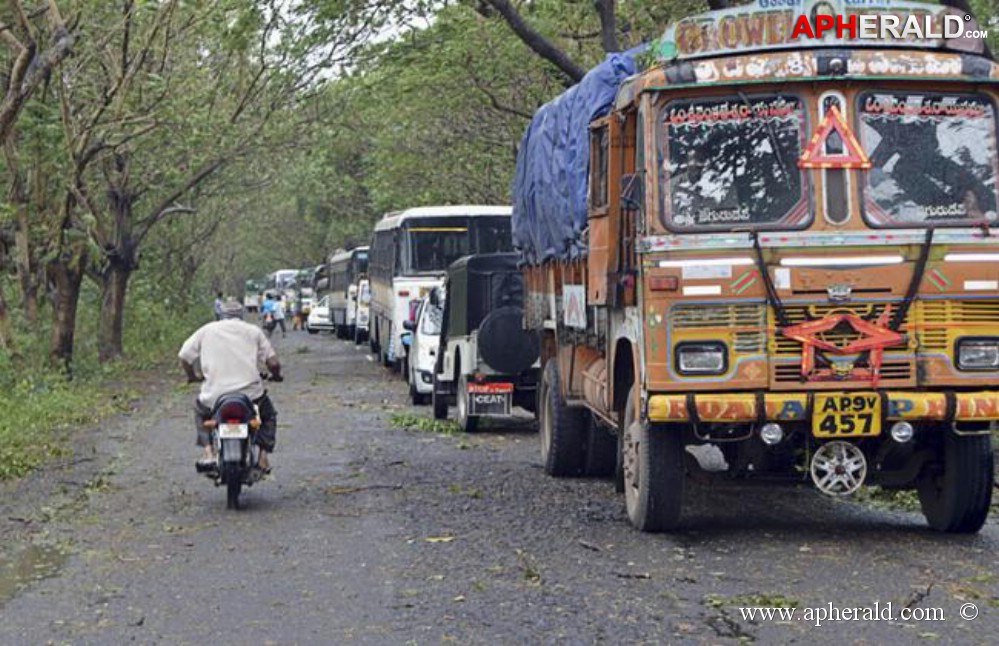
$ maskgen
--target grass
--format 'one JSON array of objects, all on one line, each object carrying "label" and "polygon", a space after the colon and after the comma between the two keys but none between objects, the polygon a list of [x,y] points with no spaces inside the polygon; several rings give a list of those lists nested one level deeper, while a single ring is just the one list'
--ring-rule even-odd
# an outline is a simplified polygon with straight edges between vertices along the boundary
[{"label": "grass", "polygon": [[98,364],[96,357],[96,295],[92,291],[83,295],[78,320],[76,355],[72,379],[48,366],[46,362],[50,329],[45,312],[39,325],[29,326],[18,320],[15,338],[18,357],[0,350],[0,480],[22,477],[47,461],[72,455],[74,446],[72,431],[77,427],[95,424],[124,409],[137,393],[127,385],[138,372],[153,369],[174,369],[175,354],[183,340],[203,321],[172,313],[169,304],[152,302],[141,294],[132,294],[126,311],[124,344],[127,358],[110,364]]},{"label": "grass", "polygon": [[438,420],[409,413],[393,413],[390,418],[390,425],[395,428],[399,428],[404,430],[417,431],[450,435],[456,435],[461,433],[461,430],[457,423],[449,420]]}]

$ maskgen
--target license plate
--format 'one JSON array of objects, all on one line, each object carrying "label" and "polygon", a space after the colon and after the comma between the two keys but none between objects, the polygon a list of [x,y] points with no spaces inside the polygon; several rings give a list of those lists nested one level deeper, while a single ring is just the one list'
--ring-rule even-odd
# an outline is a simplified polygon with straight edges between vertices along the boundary
[{"label": "license plate", "polygon": [[877,393],[861,393],[824,393],[815,395],[813,415],[813,433],[815,437],[822,438],[855,437],[873,437],[881,434],[881,398]]},{"label": "license plate", "polygon": [[244,439],[248,437],[248,424],[228,424],[224,423],[219,425],[219,439]]},{"label": "license plate", "polygon": [[469,384],[468,389],[470,414],[479,416],[490,415],[504,416],[511,414],[512,406],[512,398],[514,387],[512,383],[488,383],[484,384]]}]

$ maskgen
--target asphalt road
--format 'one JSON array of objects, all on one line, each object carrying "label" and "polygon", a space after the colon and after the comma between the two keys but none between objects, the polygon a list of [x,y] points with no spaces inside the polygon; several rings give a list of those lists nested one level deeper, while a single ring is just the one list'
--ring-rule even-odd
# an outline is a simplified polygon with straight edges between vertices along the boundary
[{"label": "asphalt road", "polygon": [[[700,485],[688,504],[689,529],[679,534],[654,536],[633,531],[609,480],[553,480],[541,471],[537,435],[529,425],[495,426],[470,436],[393,428],[392,414],[430,412],[407,407],[405,386],[352,345],[324,336],[292,335],[276,342],[288,379],[270,388],[279,413],[279,445],[273,478],[246,491],[243,511],[226,511],[224,491],[196,474],[189,405],[195,391],[170,374],[141,385],[155,394],[132,403],[134,410],[102,427],[76,432],[74,456],[23,481],[0,487],[0,644],[93,643],[435,644],[440,643],[723,643],[740,641],[838,643],[995,643],[999,619],[999,527],[992,521],[978,536],[950,537],[926,530],[921,515],[829,500],[808,489]],[[739,607],[797,606],[793,619],[745,619]],[[844,613],[877,605],[882,614],[890,602],[894,619],[847,619]],[[902,608],[941,618],[935,622],[901,618]],[[976,620],[962,620],[959,609],[970,603],[979,609]],[[833,607],[842,620],[815,623]]]}]

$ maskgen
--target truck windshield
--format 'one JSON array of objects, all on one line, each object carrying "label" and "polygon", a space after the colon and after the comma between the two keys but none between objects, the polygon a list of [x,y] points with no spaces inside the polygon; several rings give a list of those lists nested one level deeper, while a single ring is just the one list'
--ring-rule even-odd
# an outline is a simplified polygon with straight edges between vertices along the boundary
[{"label": "truck windshield", "polygon": [[710,230],[734,228],[797,227],[803,225],[808,215],[806,186],[797,164],[801,151],[804,128],[804,114],[801,99],[788,95],[742,96],[736,97],[671,101],[662,110],[663,144],[661,148],[660,181],[663,188],[663,219],[666,227],[676,230]]},{"label": "truck windshield", "polygon": [[997,217],[997,158],[994,108],[986,97],[974,95],[885,92],[870,92],[859,96],[860,131],[861,143],[871,158],[872,169],[864,174],[864,209],[868,222],[874,226],[964,225],[995,221]]}]

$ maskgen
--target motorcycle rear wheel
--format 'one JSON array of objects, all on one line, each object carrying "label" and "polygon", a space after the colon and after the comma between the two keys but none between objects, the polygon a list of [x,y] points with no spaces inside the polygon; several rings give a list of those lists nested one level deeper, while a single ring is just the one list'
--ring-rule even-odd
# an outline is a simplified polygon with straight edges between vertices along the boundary
[{"label": "motorcycle rear wheel", "polygon": [[227,488],[227,508],[233,510],[239,510],[239,498],[242,486],[242,477],[240,465],[234,462],[224,464],[224,477]]}]

